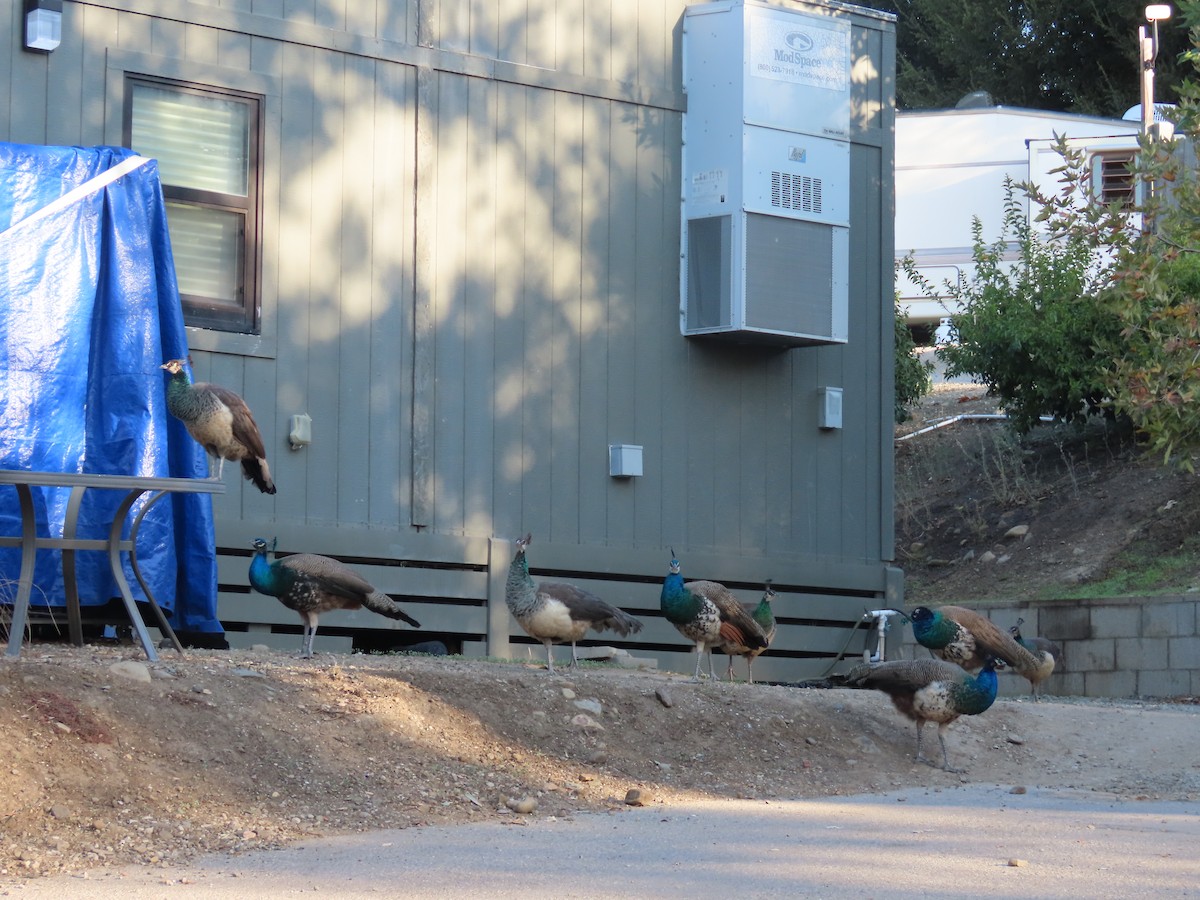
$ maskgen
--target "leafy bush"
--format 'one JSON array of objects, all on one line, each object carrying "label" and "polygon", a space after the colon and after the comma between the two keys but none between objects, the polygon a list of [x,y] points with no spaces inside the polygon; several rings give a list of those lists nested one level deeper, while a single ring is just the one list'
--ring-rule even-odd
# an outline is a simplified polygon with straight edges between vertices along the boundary
[{"label": "leafy bush", "polygon": [[897,306],[895,310],[895,401],[894,414],[896,423],[907,421],[910,416],[910,407],[932,390],[931,372],[934,364],[917,356],[915,342],[906,324],[907,309]]},{"label": "leafy bush", "polygon": [[[969,375],[982,382],[1005,409],[1018,433],[1026,433],[1045,415],[1064,421],[1080,421],[1105,410],[1106,377],[1121,326],[1115,314],[1097,303],[1093,294],[1104,282],[1101,252],[1086,234],[1071,233],[1052,239],[1035,232],[1015,194],[1019,187],[1008,180],[1005,186],[1004,213],[1001,234],[992,244],[984,242],[979,218],[972,221],[974,276],[940,286],[961,310],[953,319],[957,342],[937,348],[938,356],[946,362],[948,376]],[[920,275],[910,257],[902,262],[905,272],[931,298],[940,299],[939,288]]]}]

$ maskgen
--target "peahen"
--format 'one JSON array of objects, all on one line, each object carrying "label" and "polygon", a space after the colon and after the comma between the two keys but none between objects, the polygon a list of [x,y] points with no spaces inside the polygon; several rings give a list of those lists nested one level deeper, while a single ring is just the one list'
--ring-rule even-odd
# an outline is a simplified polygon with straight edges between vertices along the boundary
[{"label": "peahen", "polygon": [[576,644],[590,629],[599,632],[611,629],[623,637],[641,630],[643,623],[592,593],[567,583],[543,581],[536,584],[530,575],[525,550],[532,540],[531,533],[516,541],[516,550],[510,565],[505,590],[505,599],[510,612],[525,631],[546,646],[548,672],[555,674],[552,644],[570,641],[571,647],[571,668],[578,665]]},{"label": "peahen", "polygon": [[666,619],[671,622],[682,635],[696,644],[697,660],[693,681],[701,681],[701,663],[705,650],[709,651],[709,675],[715,678],[710,650],[727,645],[743,648],[748,652],[765,650],[769,642],[762,629],[732,592],[723,585],[712,581],[696,581],[685,583],[681,574],[681,566],[672,549],[669,573],[664,581],[660,596],[660,608]]},{"label": "peahen", "polygon": [[988,658],[995,657],[1032,682],[1045,663],[1045,658],[1021,646],[1013,637],[980,613],[958,606],[947,605],[936,609],[918,607],[905,615],[910,619],[916,641],[939,658],[959,665],[971,672],[981,669]]},{"label": "peahen", "polygon": [[896,709],[917,723],[916,761],[935,765],[922,755],[921,743],[923,728],[926,722],[938,723],[938,736],[943,754],[943,768],[949,772],[960,772],[950,766],[943,734],[948,725],[963,715],[978,715],[991,707],[996,697],[998,684],[995,660],[988,658],[977,675],[972,675],[957,665],[937,659],[899,660],[861,664],[853,668],[846,676],[846,683],[852,686],[879,690],[889,695]]},{"label": "peahen", "polygon": [[1036,702],[1041,700],[1040,684],[1063,664],[1063,653],[1061,647],[1052,640],[1039,636],[1024,638],[1019,628],[1024,622],[1023,618],[1018,618],[1016,624],[1009,628],[1009,632],[1018,643],[1033,654],[1041,657],[1041,664],[1037,671],[1026,676],[1031,684],[1031,692]]},{"label": "peahen", "polygon": [[[776,624],[771,604],[776,595],[769,579],[765,586],[763,597],[756,603],[743,603],[742,605],[761,629],[769,646],[775,635]],[[729,656],[727,674],[728,680],[733,681],[733,657],[739,655],[747,659],[748,683],[754,683],[752,668],[754,660],[768,648],[762,647],[751,648],[738,644],[726,642],[721,645],[721,649]]]},{"label": "peahen", "polygon": [[252,587],[259,592],[277,598],[287,607],[298,612],[304,624],[302,656],[309,659],[313,653],[313,644],[320,614],[332,610],[366,608],[389,618],[401,620],[414,627],[420,627],[419,622],[404,612],[395,601],[339,561],[315,554],[295,554],[270,562],[267,555],[275,550],[276,540],[269,545],[261,537],[252,541],[255,552],[249,571],[249,580]]},{"label": "peahen", "polygon": [[209,456],[218,460],[216,479],[222,478],[224,460],[240,462],[244,476],[266,494],[275,494],[276,490],[266,458],[262,436],[249,408],[242,398],[232,391],[214,384],[192,382],[186,368],[188,360],[174,359],[160,366],[171,375],[167,388],[167,406],[170,413],[182,421],[193,438],[203,447]]}]

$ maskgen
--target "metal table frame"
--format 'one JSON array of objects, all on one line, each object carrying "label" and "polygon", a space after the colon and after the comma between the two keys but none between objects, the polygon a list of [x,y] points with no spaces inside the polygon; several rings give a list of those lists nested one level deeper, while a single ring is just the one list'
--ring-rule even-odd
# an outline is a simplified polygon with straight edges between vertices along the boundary
[{"label": "metal table frame", "polygon": [[[0,546],[21,547],[22,553],[18,590],[14,605],[6,656],[19,657],[27,621],[37,549],[56,549],[61,551],[70,640],[77,646],[82,645],[82,617],[76,577],[75,553],[79,551],[105,551],[131,622],[149,659],[155,662],[158,657],[123,571],[120,553],[128,552],[132,569],[157,619],[161,630],[182,654],[183,648],[141,574],[138,564],[136,542],[141,523],[147,512],[167,493],[224,493],[225,485],[220,480],[208,479],[41,472],[0,469],[0,485],[13,485],[17,489],[22,519],[22,534],[0,536]],[[107,539],[81,538],[77,535],[79,509],[87,489],[122,490],[127,494],[114,514]],[[33,487],[67,487],[71,488],[61,538],[38,535],[32,493]],[[121,538],[124,524],[135,502],[147,492],[154,494],[132,519],[128,538]]]}]

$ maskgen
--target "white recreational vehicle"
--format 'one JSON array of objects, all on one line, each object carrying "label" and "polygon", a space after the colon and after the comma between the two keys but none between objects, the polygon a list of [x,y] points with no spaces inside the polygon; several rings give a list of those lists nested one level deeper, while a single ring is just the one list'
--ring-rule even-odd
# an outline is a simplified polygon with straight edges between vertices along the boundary
[{"label": "white recreational vehicle", "polygon": [[[997,106],[897,113],[896,121],[896,180],[895,247],[898,260],[911,253],[919,272],[936,286],[972,274],[972,220],[980,219],[983,239],[990,244],[1001,237],[1006,179],[1052,187],[1058,176],[1050,174],[1063,160],[1052,148],[1058,135],[1087,148],[1093,174],[1093,186],[1103,199],[1133,198],[1136,187],[1127,167],[1138,147],[1140,108],[1136,106],[1121,119]],[[907,309],[907,320],[914,329],[933,326],[955,313],[944,296],[941,302],[927,298],[903,272],[898,270],[896,284],[899,307]]]}]

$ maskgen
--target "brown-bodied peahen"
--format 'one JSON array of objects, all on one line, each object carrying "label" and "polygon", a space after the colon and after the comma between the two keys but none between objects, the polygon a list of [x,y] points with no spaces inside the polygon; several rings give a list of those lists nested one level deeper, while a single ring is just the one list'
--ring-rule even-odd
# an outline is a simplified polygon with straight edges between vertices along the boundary
[{"label": "brown-bodied peahen", "polygon": [[216,479],[222,479],[224,460],[240,462],[244,476],[266,494],[275,494],[276,490],[266,458],[262,436],[247,404],[235,392],[215,384],[192,382],[186,367],[189,360],[174,359],[160,366],[171,375],[167,388],[167,406],[170,413],[182,421],[191,435],[217,463]]},{"label": "brown-bodied peahen", "polygon": [[357,609],[363,607],[386,617],[403,621],[414,627],[420,627],[419,622],[404,612],[395,601],[341,562],[325,556],[304,553],[287,556],[271,562],[267,555],[274,552],[277,541],[273,540],[269,546],[263,538],[253,540],[254,555],[249,570],[249,582],[255,590],[278,599],[287,607],[297,612],[304,623],[302,657],[311,657],[320,614],[337,609]]},{"label": "brown-bodied peahen", "polygon": [[600,632],[612,629],[622,637],[640,631],[643,625],[640,621],[592,593],[568,583],[551,581],[534,582],[529,572],[526,549],[533,539],[530,533],[517,540],[506,583],[505,598],[509,610],[525,632],[546,647],[548,672],[555,674],[552,644],[567,642],[571,644],[571,667],[578,666],[577,643],[590,630]]},{"label": "brown-bodied peahen", "polygon": [[748,647],[739,643],[725,642],[720,647],[728,656],[727,680],[733,681],[733,656],[742,656],[747,660],[748,682],[754,683],[752,668],[754,660],[768,648],[775,635],[776,623],[771,605],[776,595],[769,579],[765,585],[764,594],[757,603],[745,603],[741,604],[760,627],[767,642],[767,647]]},{"label": "brown-bodied peahen", "polygon": [[933,609],[919,606],[905,615],[911,622],[915,639],[939,658],[959,665],[970,672],[978,671],[989,658],[997,658],[1032,683],[1037,678],[1050,655],[1032,652],[1019,644],[1013,637],[982,614],[963,607],[948,605]]},{"label": "brown-bodied peahen", "polygon": [[1019,628],[1024,622],[1023,618],[1018,618],[1016,624],[1008,629],[1011,636],[1023,647],[1041,658],[1041,664],[1035,672],[1026,675],[1031,684],[1031,693],[1035,701],[1040,701],[1041,697],[1040,684],[1063,665],[1063,651],[1055,641],[1039,636],[1024,638]]},{"label": "brown-bodied peahen", "polygon": [[972,675],[957,665],[937,659],[899,660],[861,664],[850,670],[846,677],[846,685],[874,689],[888,694],[897,709],[917,724],[916,761],[935,765],[922,755],[921,745],[923,728],[927,721],[938,724],[938,736],[943,754],[943,768],[950,773],[962,771],[950,767],[944,737],[945,728],[962,715],[977,715],[990,708],[996,697],[997,689],[996,660],[988,658],[977,675]]},{"label": "brown-bodied peahen", "polygon": [[693,681],[701,681],[701,662],[705,651],[709,651],[709,675],[716,680],[710,650],[727,645],[742,647],[749,651],[761,651],[767,649],[768,641],[762,629],[732,592],[720,583],[704,580],[685,583],[681,574],[681,566],[672,549],[669,573],[665,579],[660,596],[660,609],[667,620],[671,622],[682,635],[696,644],[697,660]]}]

